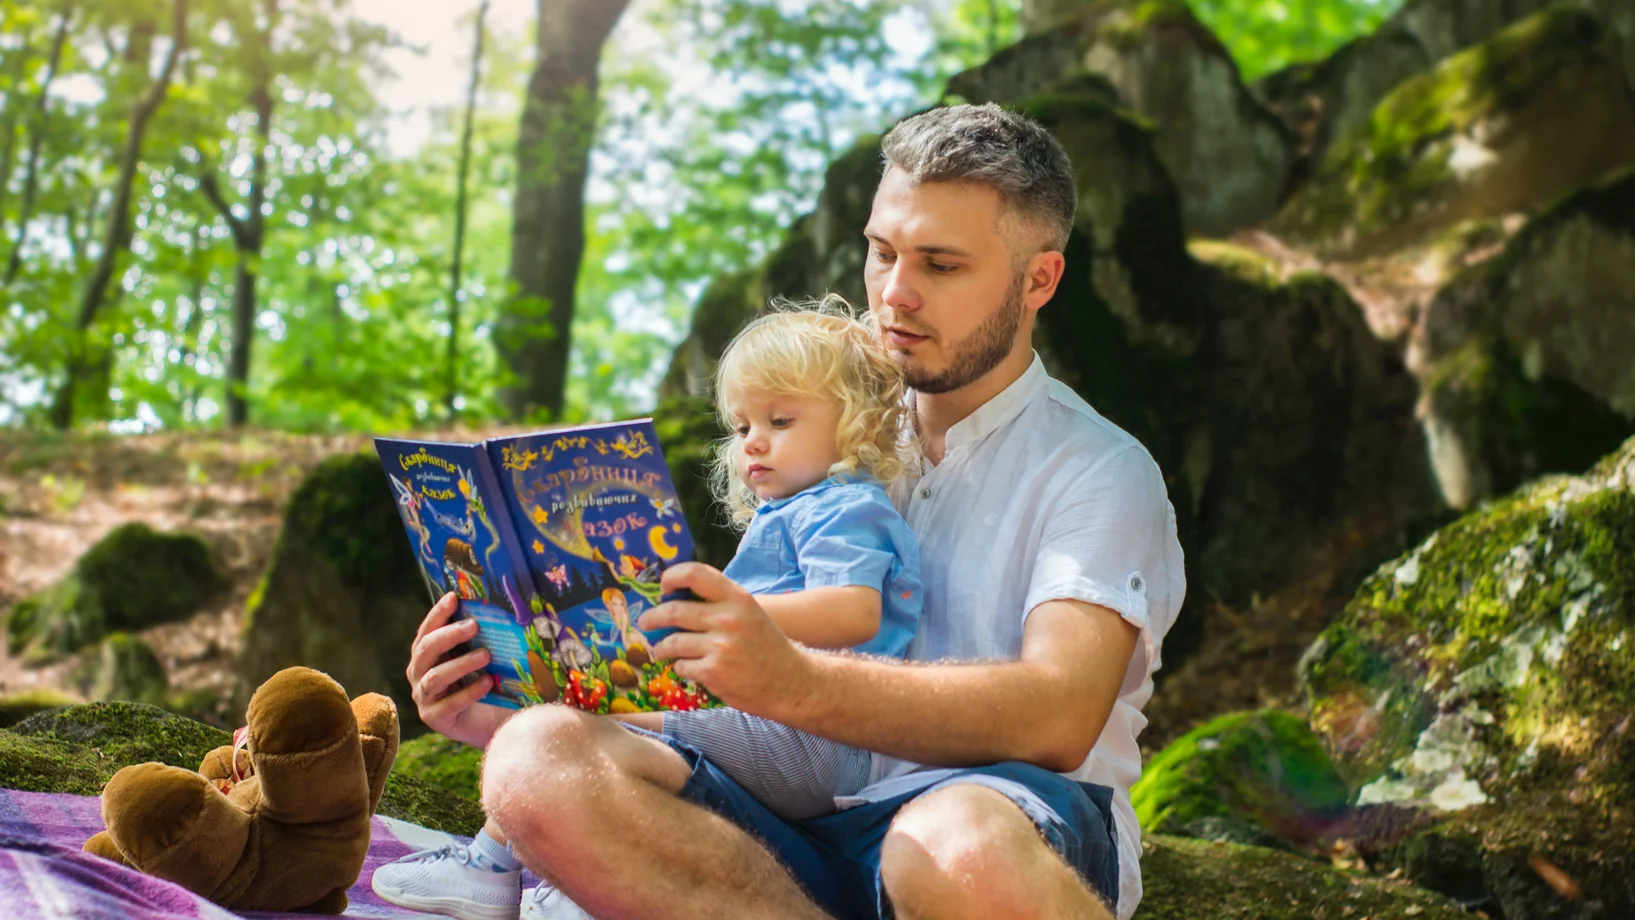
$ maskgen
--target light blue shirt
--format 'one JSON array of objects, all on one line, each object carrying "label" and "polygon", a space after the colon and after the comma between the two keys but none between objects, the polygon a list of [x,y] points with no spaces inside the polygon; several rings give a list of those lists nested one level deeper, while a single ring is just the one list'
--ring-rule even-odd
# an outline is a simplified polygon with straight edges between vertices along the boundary
[{"label": "light blue shirt", "polygon": [[923,599],[918,546],[915,536],[882,487],[874,480],[829,478],[792,496],[761,503],[724,574],[753,594],[774,594],[823,587],[867,586],[881,591],[881,627],[873,639],[856,647],[856,651],[902,658],[918,627]]}]

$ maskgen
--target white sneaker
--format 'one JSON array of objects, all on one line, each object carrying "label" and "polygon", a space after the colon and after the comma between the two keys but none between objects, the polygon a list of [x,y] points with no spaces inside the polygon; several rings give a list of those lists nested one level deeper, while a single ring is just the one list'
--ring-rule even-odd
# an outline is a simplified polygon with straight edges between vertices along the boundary
[{"label": "white sneaker", "polygon": [[537,887],[525,890],[523,894],[520,914],[521,920],[595,920],[589,914],[569,899],[559,890],[548,884],[543,883]]},{"label": "white sneaker", "polygon": [[465,845],[451,843],[438,848],[419,851],[378,868],[372,876],[371,887],[384,900],[398,906],[468,920],[518,920],[521,897],[521,871],[498,872],[474,865],[474,857]]}]

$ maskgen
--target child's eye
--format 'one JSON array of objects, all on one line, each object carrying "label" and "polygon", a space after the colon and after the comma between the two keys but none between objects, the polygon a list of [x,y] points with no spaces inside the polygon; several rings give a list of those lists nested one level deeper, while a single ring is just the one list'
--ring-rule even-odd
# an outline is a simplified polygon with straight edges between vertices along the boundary
[{"label": "child's eye", "polygon": [[771,423],[774,428],[787,428],[794,420],[790,418],[778,417],[772,419]]},{"label": "child's eye", "polygon": [[739,425],[734,430],[736,434],[739,438],[747,437],[750,428],[746,425]]}]

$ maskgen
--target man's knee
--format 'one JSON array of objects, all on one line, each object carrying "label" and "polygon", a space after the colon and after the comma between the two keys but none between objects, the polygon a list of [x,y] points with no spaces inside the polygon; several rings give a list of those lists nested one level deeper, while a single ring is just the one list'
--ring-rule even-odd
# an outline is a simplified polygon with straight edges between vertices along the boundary
[{"label": "man's knee", "polygon": [[481,784],[482,803],[486,812],[502,824],[520,806],[543,800],[571,803],[575,797],[563,794],[579,785],[585,775],[594,771],[598,730],[591,715],[563,706],[541,706],[531,707],[508,720],[494,736],[484,755]]},{"label": "man's knee", "polygon": [[937,916],[941,905],[961,901],[973,910],[972,915],[1025,916],[1036,902],[1031,883],[1038,860],[1054,858],[1034,824],[1014,802],[993,789],[975,784],[958,784],[940,789],[914,800],[901,810],[883,840],[881,855],[881,878],[889,897],[906,916]]}]

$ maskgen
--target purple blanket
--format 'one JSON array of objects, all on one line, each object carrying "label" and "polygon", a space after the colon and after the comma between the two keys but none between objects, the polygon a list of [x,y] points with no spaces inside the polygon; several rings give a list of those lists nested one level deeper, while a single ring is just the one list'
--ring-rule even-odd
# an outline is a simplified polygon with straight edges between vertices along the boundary
[{"label": "purple blanket", "polygon": [[[230,920],[238,916],[176,886],[82,852],[79,846],[102,827],[99,798],[0,790],[0,902],[4,920],[183,920]],[[467,839],[378,816],[373,821],[370,851],[357,883],[348,892],[351,904],[345,916],[359,918],[425,917],[429,915],[386,904],[370,888],[369,881],[375,868],[415,850]],[[248,913],[241,916],[264,918],[313,918],[307,914]],[[537,883],[530,875],[525,884]]]}]

